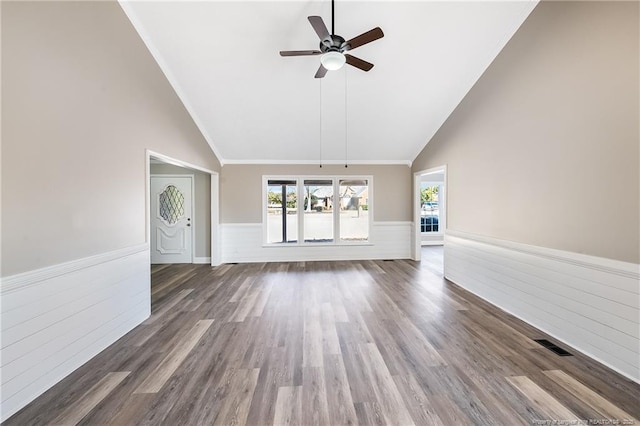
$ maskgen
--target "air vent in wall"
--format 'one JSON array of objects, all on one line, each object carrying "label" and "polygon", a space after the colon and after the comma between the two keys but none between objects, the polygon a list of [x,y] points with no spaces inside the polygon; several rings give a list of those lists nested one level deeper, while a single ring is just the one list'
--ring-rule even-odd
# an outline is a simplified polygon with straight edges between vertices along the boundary
[{"label": "air vent in wall", "polygon": [[560,356],[573,356],[572,354],[563,349],[551,342],[545,339],[535,339],[533,340],[548,349]]}]

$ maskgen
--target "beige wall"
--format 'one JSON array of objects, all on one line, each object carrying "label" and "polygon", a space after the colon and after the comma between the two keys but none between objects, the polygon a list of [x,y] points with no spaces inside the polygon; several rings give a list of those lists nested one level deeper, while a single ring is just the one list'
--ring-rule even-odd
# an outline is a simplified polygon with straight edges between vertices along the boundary
[{"label": "beige wall", "polygon": [[170,174],[185,174],[194,176],[194,213],[193,222],[195,231],[195,257],[211,257],[211,185],[210,174],[196,170],[184,168],[168,164],[151,164],[151,174],[163,175]]},{"label": "beige wall", "polygon": [[637,2],[544,2],[539,4],[505,48],[414,162],[413,172],[444,164],[448,165],[448,228],[457,230],[535,245],[636,263],[640,262],[639,161],[639,6]]},{"label": "beige wall", "polygon": [[134,245],[145,242],[145,186],[146,148],[209,169],[220,170],[219,163],[118,4],[114,2],[2,2],[2,276],[9,275]]},{"label": "beige wall", "polygon": [[321,175],[339,176],[358,175],[369,175],[373,177],[373,183],[374,221],[412,221],[411,184],[411,172],[409,167],[400,165],[383,166],[379,165],[352,165],[346,168],[342,165],[325,165],[321,168],[317,165],[225,165],[221,174],[221,223],[262,223],[262,175],[287,175],[298,176]]}]

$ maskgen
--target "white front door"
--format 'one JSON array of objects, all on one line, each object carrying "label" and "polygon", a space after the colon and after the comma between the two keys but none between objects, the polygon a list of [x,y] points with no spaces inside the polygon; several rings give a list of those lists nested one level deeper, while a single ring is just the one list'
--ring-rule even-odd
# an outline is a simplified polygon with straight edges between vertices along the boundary
[{"label": "white front door", "polygon": [[155,264],[166,263],[192,263],[192,231],[193,227],[192,210],[192,176],[151,176],[151,263]]}]

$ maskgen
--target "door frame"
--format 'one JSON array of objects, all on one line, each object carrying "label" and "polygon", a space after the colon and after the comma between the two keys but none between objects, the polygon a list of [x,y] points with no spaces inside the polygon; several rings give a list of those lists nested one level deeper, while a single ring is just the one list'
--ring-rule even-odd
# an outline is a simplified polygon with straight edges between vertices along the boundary
[{"label": "door frame", "polygon": [[[190,262],[193,265],[195,257],[196,241],[195,234],[196,236],[197,223],[195,219],[195,175],[191,174],[150,174],[149,179],[151,185],[151,179],[156,178],[190,178],[191,204],[191,216],[194,220],[191,223],[190,229],[191,235]],[[149,244],[150,256],[152,251],[151,242],[151,234],[149,234]],[[150,211],[149,220],[149,227],[151,227],[151,214],[154,213]],[[151,201],[151,193],[149,199]]]},{"label": "door frame", "polygon": [[441,210],[440,214],[440,218],[445,220],[439,221],[445,238],[448,224],[448,216],[447,193],[448,189],[447,176],[447,164],[435,167],[419,171],[414,173],[413,194],[413,210],[414,230],[413,234],[412,260],[417,261],[421,261],[421,244],[422,240],[421,231],[421,214],[420,195],[421,179],[423,175],[440,172],[443,172],[444,178],[444,187],[443,194],[439,194],[438,198]]},{"label": "door frame", "polygon": [[[151,158],[154,157],[166,163],[190,169],[201,171],[210,175],[211,183],[211,227],[211,266],[217,266],[221,264],[221,251],[220,234],[219,211],[219,173],[212,170],[188,163],[154,151],[146,149],[145,180],[145,215],[146,231],[145,239],[147,244],[150,258],[150,234],[151,230],[150,211],[150,199],[151,195],[150,186],[150,178]],[[195,249],[192,253],[192,258],[195,258]],[[195,244],[195,238],[192,238],[192,244]],[[194,203],[195,197],[192,197],[192,203]]]}]

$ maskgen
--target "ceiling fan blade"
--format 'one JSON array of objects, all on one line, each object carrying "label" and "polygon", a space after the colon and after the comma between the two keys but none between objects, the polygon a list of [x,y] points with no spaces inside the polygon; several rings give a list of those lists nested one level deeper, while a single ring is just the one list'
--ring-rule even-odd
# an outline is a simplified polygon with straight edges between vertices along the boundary
[{"label": "ceiling fan blade", "polygon": [[348,64],[364,71],[368,71],[372,69],[374,66],[374,64],[368,62],[356,57],[349,54],[345,54],[346,62]]},{"label": "ceiling fan blade", "polygon": [[280,51],[280,55],[284,57],[293,56],[305,56],[320,55],[322,52],[318,50],[301,50],[299,51]]},{"label": "ceiling fan blade", "polygon": [[327,71],[327,69],[321,64],[318,69],[315,75],[315,78],[322,78],[326,75]]},{"label": "ceiling fan blade", "polygon": [[321,16],[309,16],[308,19],[321,41],[322,40],[328,37],[329,33],[327,28]]},{"label": "ceiling fan blade", "polygon": [[351,39],[344,44],[349,46],[348,50],[351,50],[376,40],[382,38],[384,35],[383,31],[378,27],[373,29]]}]

